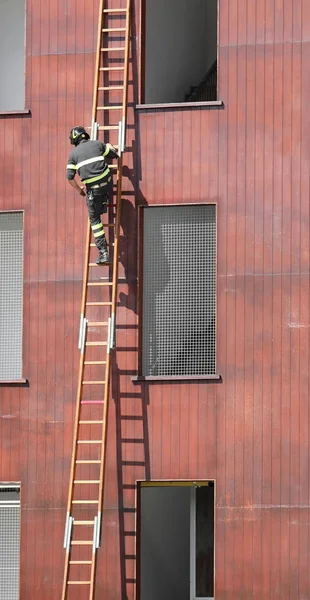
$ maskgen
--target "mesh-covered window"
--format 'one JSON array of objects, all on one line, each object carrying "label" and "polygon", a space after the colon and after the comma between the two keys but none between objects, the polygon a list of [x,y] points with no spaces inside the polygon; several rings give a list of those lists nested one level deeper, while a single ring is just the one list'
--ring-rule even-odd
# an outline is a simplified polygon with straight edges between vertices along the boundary
[{"label": "mesh-covered window", "polygon": [[20,559],[20,491],[19,486],[4,485],[0,485],[0,598],[4,600],[19,600],[19,581]]},{"label": "mesh-covered window", "polygon": [[6,213],[0,213],[0,380],[17,380],[22,378],[22,323],[23,301],[23,212],[8,212]]},{"label": "mesh-covered window", "polygon": [[143,247],[143,295],[142,374],[146,376],[161,376],[204,375],[215,374],[216,362],[215,326],[216,308],[216,207],[213,203],[206,205],[196,205],[157,207],[144,208]]}]

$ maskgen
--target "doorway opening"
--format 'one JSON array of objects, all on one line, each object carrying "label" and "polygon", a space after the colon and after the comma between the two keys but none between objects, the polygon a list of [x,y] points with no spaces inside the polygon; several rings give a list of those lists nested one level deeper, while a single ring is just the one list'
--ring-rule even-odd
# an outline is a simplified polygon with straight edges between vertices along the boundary
[{"label": "doorway opening", "polygon": [[214,481],[204,481],[194,482],[182,481],[166,482],[140,482],[138,489],[138,589],[137,600],[170,600],[174,598],[181,600],[213,600],[214,596],[214,510],[215,488]]}]

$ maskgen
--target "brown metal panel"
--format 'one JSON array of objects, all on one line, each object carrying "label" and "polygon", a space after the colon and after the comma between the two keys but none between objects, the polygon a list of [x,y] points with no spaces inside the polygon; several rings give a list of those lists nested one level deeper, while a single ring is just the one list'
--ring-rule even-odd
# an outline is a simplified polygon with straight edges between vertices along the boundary
[{"label": "brown metal panel", "polygon": [[[98,569],[98,596],[134,598],[135,541],[134,516],[136,478],[217,478],[216,539],[216,600],[242,598],[306,598],[309,594],[308,546],[309,504],[309,243],[308,112],[310,52],[306,40],[309,33],[309,9],[304,1],[281,0],[234,3],[220,0],[219,97],[225,101],[223,110],[157,111],[136,115],[136,154],[135,161],[136,195],[124,199],[122,265],[127,281],[120,286],[119,322],[117,364],[110,415],[106,509]],[[28,2],[27,25],[27,104],[32,112],[31,118],[5,116],[0,118],[1,209],[25,209],[25,372],[30,388],[1,388],[1,479],[20,479],[22,487],[21,599],[46,600],[59,596],[62,567],[62,545],[78,358],[77,343],[81,287],[82,249],[86,222],[85,206],[65,184],[65,165],[69,151],[68,130],[77,121],[90,126],[97,2],[88,3],[86,19],[84,3],[69,1],[64,10],[56,3]],[[217,360],[223,383],[130,382],[137,365],[137,299],[135,282],[136,204],[166,204],[213,201],[218,205],[218,293]],[[119,513],[116,508],[121,499],[125,512]],[[133,164],[128,150],[128,166]]]}]

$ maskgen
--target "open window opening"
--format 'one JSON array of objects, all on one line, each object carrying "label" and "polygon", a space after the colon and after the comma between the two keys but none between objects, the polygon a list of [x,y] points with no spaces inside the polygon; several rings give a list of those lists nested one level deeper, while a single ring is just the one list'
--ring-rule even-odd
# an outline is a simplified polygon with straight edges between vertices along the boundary
[{"label": "open window opening", "polygon": [[142,34],[144,53],[142,57],[142,80],[141,103],[151,104],[213,101],[217,100],[217,60],[218,0],[142,0],[142,17],[143,21]]},{"label": "open window opening", "polygon": [[138,560],[138,600],[170,600],[174,598],[181,600],[213,600],[214,596],[214,512],[215,490],[214,481],[188,482],[141,482],[139,488],[138,523],[138,539],[139,543]]}]

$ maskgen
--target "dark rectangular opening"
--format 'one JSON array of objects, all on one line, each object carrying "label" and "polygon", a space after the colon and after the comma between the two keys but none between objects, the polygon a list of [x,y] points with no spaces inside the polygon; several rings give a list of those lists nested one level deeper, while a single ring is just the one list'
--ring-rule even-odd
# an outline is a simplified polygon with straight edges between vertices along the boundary
[{"label": "dark rectangular opening", "polygon": [[141,104],[150,104],[214,101],[217,100],[217,54],[218,22],[218,0],[142,0],[142,15]]},{"label": "dark rectangular opening", "polygon": [[214,598],[214,481],[196,483],[192,482],[157,482],[141,483],[139,487],[138,528],[138,593],[137,600],[170,600],[174,598],[181,600],[210,600]]}]

